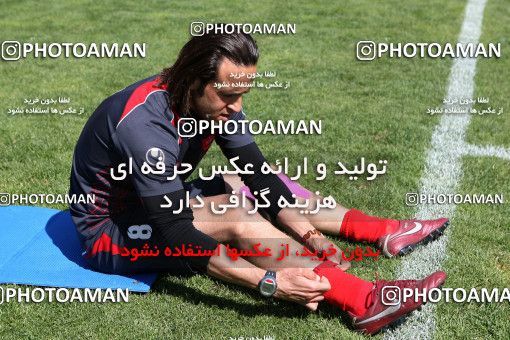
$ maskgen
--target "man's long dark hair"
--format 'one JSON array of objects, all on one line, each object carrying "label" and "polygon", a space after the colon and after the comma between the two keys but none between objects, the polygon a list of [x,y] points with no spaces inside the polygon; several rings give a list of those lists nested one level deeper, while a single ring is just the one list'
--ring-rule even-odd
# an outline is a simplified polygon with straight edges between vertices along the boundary
[{"label": "man's long dark hair", "polygon": [[223,58],[227,58],[235,64],[246,66],[256,65],[259,55],[256,43],[251,36],[243,33],[237,33],[233,34],[205,34],[202,36],[194,36],[182,48],[176,61],[172,66],[163,70],[160,75],[160,85],[166,85],[170,98],[170,104],[172,108],[176,108],[181,115],[189,115],[191,94],[190,88],[195,81],[199,80],[200,84],[197,90],[197,95],[203,95],[204,89],[208,82],[213,81],[217,78],[217,73],[219,65]]}]

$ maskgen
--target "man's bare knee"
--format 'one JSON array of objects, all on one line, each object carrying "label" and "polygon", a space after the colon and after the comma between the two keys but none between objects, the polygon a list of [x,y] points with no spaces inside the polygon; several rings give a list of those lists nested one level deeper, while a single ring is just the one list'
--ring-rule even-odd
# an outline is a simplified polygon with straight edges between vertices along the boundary
[{"label": "man's bare knee", "polygon": [[[210,208],[210,204],[214,202],[217,208],[222,205],[229,205],[231,202],[230,198],[231,194],[223,194],[212,197],[208,197],[203,199],[206,203],[205,208],[194,209],[195,223],[199,229],[220,240],[228,242],[235,239],[250,237],[254,229],[263,229],[269,227],[269,222],[260,215],[259,212],[249,213],[254,207],[253,203],[248,200],[244,201],[248,203],[246,207],[241,206],[229,208],[222,214],[215,214]],[[242,197],[238,195],[238,202],[242,202]]]},{"label": "man's bare knee", "polygon": [[276,237],[273,235],[281,235],[281,237],[285,236],[280,230],[262,217],[262,216],[253,214],[255,215],[246,220],[242,220],[235,223],[235,227],[233,229],[233,234],[231,235],[233,239],[250,238],[256,237],[259,238],[269,238]]},{"label": "man's bare knee", "polygon": [[225,188],[226,192],[230,194],[233,191],[237,193],[239,193],[240,189],[244,186],[244,184],[238,175],[232,174],[226,174],[222,176],[225,183]]}]

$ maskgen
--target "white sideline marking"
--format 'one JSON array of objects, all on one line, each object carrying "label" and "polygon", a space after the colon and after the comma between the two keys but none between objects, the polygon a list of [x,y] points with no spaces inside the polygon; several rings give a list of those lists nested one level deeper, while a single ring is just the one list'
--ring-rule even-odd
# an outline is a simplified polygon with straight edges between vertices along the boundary
[{"label": "white sideline marking", "polygon": [[479,156],[496,157],[501,158],[506,160],[510,160],[510,149],[490,145],[484,146],[480,146],[469,144],[466,145],[465,155],[472,156]]},{"label": "white sideline marking", "polygon": [[[425,169],[421,179],[421,194],[454,194],[462,177],[461,158],[466,152],[465,133],[471,119],[471,114],[451,114],[442,116],[439,124],[435,129],[432,136],[431,145],[427,153]],[[403,259],[397,274],[399,279],[412,279],[421,278],[441,268],[441,264],[446,257],[446,248],[451,225],[444,236],[426,246],[418,249]],[[419,312],[414,312],[405,323],[393,331],[385,334],[384,339],[432,339],[435,329],[434,304],[428,304]],[[476,63],[476,58],[457,58],[452,65],[446,98],[472,98],[474,90],[474,79]],[[477,43],[481,33],[482,21],[486,0],[469,0],[466,6],[464,19],[459,37],[459,43]],[[418,205],[417,219],[428,219],[437,218],[443,216],[454,217],[455,205],[427,205]],[[465,108],[471,108],[468,103]]]}]

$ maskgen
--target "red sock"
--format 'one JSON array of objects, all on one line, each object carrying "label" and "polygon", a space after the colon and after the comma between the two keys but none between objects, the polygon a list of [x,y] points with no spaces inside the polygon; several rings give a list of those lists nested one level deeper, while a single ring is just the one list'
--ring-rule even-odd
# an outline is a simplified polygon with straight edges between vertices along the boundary
[{"label": "red sock", "polygon": [[330,281],[331,289],[324,294],[325,301],[334,305],[345,311],[349,311],[357,316],[362,316],[366,311],[371,302],[371,293],[373,289],[373,283],[361,279],[353,275],[344,272],[335,266],[337,265],[330,261],[324,261],[313,270],[318,276],[324,276]]},{"label": "red sock", "polygon": [[361,211],[354,209],[350,209],[345,215],[341,225],[339,235],[353,241],[375,242],[382,236],[393,232],[397,230],[399,226],[399,220],[387,219],[366,215]]}]

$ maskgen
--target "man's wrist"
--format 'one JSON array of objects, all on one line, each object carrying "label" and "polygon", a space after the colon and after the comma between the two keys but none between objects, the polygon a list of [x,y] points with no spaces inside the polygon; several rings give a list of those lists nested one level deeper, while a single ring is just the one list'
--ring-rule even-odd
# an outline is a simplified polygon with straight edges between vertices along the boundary
[{"label": "man's wrist", "polygon": [[322,238],[325,236],[318,230],[316,229],[312,229],[308,231],[302,236],[302,241],[303,243],[308,245],[313,244],[313,239]]},{"label": "man's wrist", "polygon": [[261,295],[267,298],[273,297],[277,291],[278,286],[277,284],[276,275],[276,271],[274,271],[268,270],[265,274],[263,278],[259,281],[258,288]]}]

